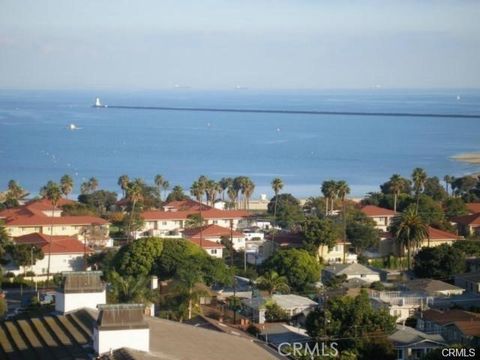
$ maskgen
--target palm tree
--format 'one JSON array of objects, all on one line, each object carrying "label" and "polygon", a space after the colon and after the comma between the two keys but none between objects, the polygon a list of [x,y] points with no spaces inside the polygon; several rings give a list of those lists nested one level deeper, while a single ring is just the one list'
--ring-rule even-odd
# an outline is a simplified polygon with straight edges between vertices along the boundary
[{"label": "palm tree", "polygon": [[342,202],[342,207],[343,229],[343,236],[344,240],[343,249],[343,263],[345,263],[346,259],[346,245],[347,241],[346,230],[346,211],[345,202],[346,196],[350,193],[350,189],[346,181],[342,180],[341,180],[336,183],[336,192],[338,196]]},{"label": "palm tree", "polygon": [[141,303],[147,305],[155,300],[155,294],[149,287],[149,281],[148,277],[140,275],[135,277],[131,276],[123,277],[115,271],[112,271],[108,277],[109,282],[111,285],[112,292],[115,299],[118,303]]},{"label": "palm tree", "polygon": [[56,182],[50,181],[40,190],[44,195],[44,197],[50,201],[52,205],[52,223],[50,227],[50,235],[51,237],[48,246],[48,253],[47,276],[46,285],[48,288],[50,276],[51,252],[51,246],[53,239],[53,221],[55,214],[56,207],[60,199],[62,194],[60,186]]},{"label": "palm tree", "polygon": [[8,182],[7,199],[11,200],[14,204],[14,206],[17,206],[19,201],[26,197],[28,194],[15,180],[11,180]]},{"label": "palm tree", "polygon": [[333,203],[336,196],[336,182],[332,180],[323,181],[321,190],[325,198],[326,206],[326,215],[330,214],[329,213],[329,199],[331,203],[331,211],[333,211],[334,205]]},{"label": "palm tree", "polygon": [[244,193],[246,200],[246,209],[249,209],[249,203],[250,199],[253,194],[255,188],[255,184],[254,183],[251,179],[247,177],[245,181],[244,189]]},{"label": "palm tree", "polygon": [[90,192],[95,192],[98,188],[99,184],[98,180],[94,177],[91,177],[88,182],[89,186]]},{"label": "palm tree", "polygon": [[127,199],[133,204],[131,210],[129,223],[128,228],[128,236],[131,241],[131,228],[135,211],[135,209],[137,202],[143,199],[143,181],[137,178],[132,182],[129,183],[127,187],[126,194]]},{"label": "palm tree", "polygon": [[176,292],[177,292],[185,297],[188,303],[188,316],[189,321],[192,317],[193,309],[195,305],[199,301],[200,297],[206,295],[208,291],[204,285],[201,271],[198,263],[192,259],[187,261],[188,265],[186,264],[178,270],[175,277],[176,281],[175,288]]},{"label": "palm tree", "polygon": [[233,207],[236,208],[237,206],[238,191],[234,188],[233,183],[228,187],[227,192],[227,194],[230,200],[231,204],[233,204]]},{"label": "palm tree", "polygon": [[73,188],[74,184],[72,177],[66,174],[65,175],[61,177],[60,182],[61,191],[64,196],[68,199],[68,196],[71,192]]},{"label": "palm tree", "polygon": [[397,206],[397,201],[398,197],[403,189],[404,184],[402,178],[399,174],[395,174],[391,176],[390,181],[390,191],[393,193],[394,197],[394,211],[396,214]]},{"label": "palm tree", "polygon": [[416,196],[416,212],[418,212],[420,194],[423,190],[424,185],[427,178],[427,175],[425,171],[421,168],[415,168],[412,173],[412,179],[413,181],[414,189]]},{"label": "palm tree", "polygon": [[120,187],[122,191],[123,197],[124,198],[125,198],[128,185],[130,181],[128,175],[121,175],[118,179],[117,183]]},{"label": "palm tree", "polygon": [[203,198],[203,194],[205,194],[207,196],[208,196],[206,192],[207,188],[207,184],[209,180],[206,176],[202,175],[197,179],[197,180],[199,188],[200,188],[202,195],[202,199],[200,200],[201,202]]},{"label": "palm tree", "polygon": [[232,185],[233,181],[233,179],[229,177],[223,177],[219,182],[220,186],[222,190],[222,199],[224,202],[225,198],[225,191]]},{"label": "palm tree", "polygon": [[273,190],[275,195],[274,212],[274,229],[276,226],[276,214],[277,210],[278,198],[280,191],[282,190],[284,185],[282,180],[279,178],[274,178],[271,183],[272,189]]},{"label": "palm tree", "polygon": [[268,272],[256,279],[256,284],[260,289],[268,291],[269,296],[278,291],[283,292],[289,292],[290,290],[286,276],[281,276],[273,270]]},{"label": "palm tree", "polygon": [[418,214],[416,209],[412,207],[408,207],[400,216],[396,216],[393,220],[391,227],[392,232],[395,236],[397,242],[400,249],[407,248],[407,259],[408,269],[411,270],[411,249],[419,246],[424,239],[428,237],[428,228]]},{"label": "palm tree", "polygon": [[444,176],[445,185],[445,189],[447,193],[448,196],[449,194],[449,186],[453,181],[453,176],[447,175]]},{"label": "palm tree", "polygon": [[239,207],[240,200],[238,195],[241,193],[243,194],[244,190],[244,178],[246,177],[240,176],[239,177],[235,177],[233,181],[233,188],[235,189],[236,193],[236,197],[237,207]]},{"label": "palm tree", "polygon": [[195,199],[199,202],[201,202],[202,197],[203,193],[203,190],[201,186],[198,182],[199,181],[194,181],[191,187],[190,186],[190,191],[191,195],[195,197]]},{"label": "palm tree", "polygon": [[164,181],[162,187],[162,189],[164,192],[166,196],[166,193],[169,189],[170,188],[170,184],[169,181],[165,180]]},{"label": "palm tree", "polygon": [[220,185],[213,180],[208,179],[205,185],[205,191],[207,199],[207,206],[210,201],[211,206],[214,206],[214,204],[216,200],[217,195],[221,190]]},{"label": "palm tree", "polygon": [[159,175],[159,174],[155,176],[154,181],[155,185],[157,186],[158,194],[159,192],[160,201],[162,201],[161,191],[162,191],[165,181],[165,180],[162,175]]}]

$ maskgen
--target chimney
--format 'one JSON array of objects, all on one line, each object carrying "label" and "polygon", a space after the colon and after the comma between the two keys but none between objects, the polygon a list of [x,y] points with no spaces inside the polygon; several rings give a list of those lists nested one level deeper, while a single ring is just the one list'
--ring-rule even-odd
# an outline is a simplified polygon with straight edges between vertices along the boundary
[{"label": "chimney", "polygon": [[105,285],[101,279],[102,271],[87,271],[75,272],[63,272],[62,274],[63,278],[60,287],[56,289],[55,300],[55,310],[60,313],[64,314],[78,309],[87,308],[95,309],[100,304],[106,304],[106,294]]},{"label": "chimney", "polygon": [[110,304],[108,305],[98,305],[99,315],[93,330],[93,344],[95,352],[99,355],[124,347],[147,352],[149,351],[149,327],[144,318],[144,304]]}]

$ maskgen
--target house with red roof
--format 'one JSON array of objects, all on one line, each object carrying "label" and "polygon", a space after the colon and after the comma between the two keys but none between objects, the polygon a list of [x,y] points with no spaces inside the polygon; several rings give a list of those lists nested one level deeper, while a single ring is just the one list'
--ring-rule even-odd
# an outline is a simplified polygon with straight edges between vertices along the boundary
[{"label": "house with red roof", "polygon": [[[428,235],[422,242],[419,248],[426,247],[433,247],[438,246],[444,244],[452,245],[454,242],[463,240],[463,237],[450,232],[445,231],[437,229],[432,227],[428,227]],[[379,252],[380,256],[386,256],[392,254],[396,256],[399,256],[401,252],[398,245],[395,240],[395,238],[391,233],[386,233],[384,238],[381,239],[379,246]]]},{"label": "house with red roof", "polygon": [[200,227],[190,228],[183,230],[183,236],[188,239],[193,240],[206,240],[220,244],[222,239],[223,238],[227,238],[232,240],[232,244],[235,250],[241,250],[245,249],[245,238],[244,234],[238,231],[232,229],[219,226],[217,225],[211,224]]},{"label": "house with red roof", "polygon": [[466,236],[473,235],[480,235],[480,212],[472,214],[463,216],[456,217],[451,221],[456,224],[459,232],[460,233]]},{"label": "house with red roof", "polygon": [[66,271],[79,271],[84,269],[84,256],[92,252],[85,242],[83,243],[76,238],[71,236],[57,235],[52,236],[40,233],[32,233],[15,237],[13,239],[15,244],[25,244],[32,245],[40,249],[44,255],[43,259],[37,260],[33,266],[19,266],[11,262],[6,265],[6,270],[17,275],[30,271],[34,272],[36,276],[46,276],[48,267],[48,254],[51,253],[50,262],[50,273],[54,274]]},{"label": "house with red roof", "polygon": [[42,199],[31,201],[22,206],[6,210],[0,211],[0,219],[4,222],[8,235],[13,238],[35,233],[57,236],[62,236],[75,237],[81,240],[86,239],[90,242],[105,242],[108,240],[109,228],[109,222],[99,217],[91,216],[63,216],[62,206],[75,203],[71,200],[61,199],[54,209],[49,200]]},{"label": "house with red roof", "polygon": [[480,202],[476,202],[478,203],[466,203],[466,206],[470,214],[480,213]]},{"label": "house with red roof", "polygon": [[363,207],[362,206],[361,210],[365,215],[374,220],[376,224],[376,228],[384,232],[388,231],[388,227],[389,227],[392,221],[393,217],[397,214],[392,210],[372,205],[367,205]]},{"label": "house with red roof", "polygon": [[248,211],[242,210],[224,210],[216,209],[201,203],[191,200],[177,201],[171,202],[165,205],[162,210],[151,210],[142,212],[141,215],[144,220],[144,226],[139,232],[140,236],[163,236],[183,231],[186,223],[190,216],[197,215],[201,215],[207,225],[217,225],[221,227],[228,228],[232,225],[233,229],[236,230],[246,226],[249,215]]}]

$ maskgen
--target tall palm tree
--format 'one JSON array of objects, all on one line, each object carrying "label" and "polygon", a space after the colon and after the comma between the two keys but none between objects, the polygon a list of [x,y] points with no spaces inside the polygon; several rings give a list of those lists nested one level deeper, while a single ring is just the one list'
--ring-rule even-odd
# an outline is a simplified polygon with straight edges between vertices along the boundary
[{"label": "tall palm tree", "polygon": [[245,184],[244,187],[244,192],[246,200],[246,209],[249,209],[249,205],[250,199],[253,194],[255,188],[255,184],[254,183],[250,178],[246,178]]},{"label": "tall palm tree", "polygon": [[130,181],[129,176],[124,174],[119,177],[117,183],[120,187],[122,191],[123,197],[124,198],[125,198],[128,185]]},{"label": "tall palm tree", "polygon": [[59,185],[53,181],[49,181],[41,190],[44,195],[44,197],[50,201],[52,205],[52,222],[50,228],[50,235],[51,237],[48,246],[49,250],[48,251],[47,276],[46,285],[48,288],[50,277],[51,252],[51,247],[53,236],[53,225],[54,227],[53,220],[55,215],[55,211],[58,203],[62,195],[61,189]]},{"label": "tall palm tree", "polygon": [[277,210],[278,198],[280,192],[283,188],[284,184],[282,180],[281,179],[277,177],[278,178],[274,178],[271,183],[272,190],[273,190],[275,195],[274,212],[274,228],[276,227],[276,223],[277,219],[276,214]]},{"label": "tall palm tree", "polygon": [[336,183],[336,192],[338,196],[342,202],[342,207],[343,229],[343,238],[344,242],[343,247],[343,263],[347,262],[346,261],[346,252],[347,248],[346,245],[347,241],[346,230],[347,223],[346,222],[347,219],[346,214],[345,200],[347,195],[350,193],[350,189],[346,181],[342,180],[341,180]]},{"label": "tall palm tree", "polygon": [[14,204],[14,206],[17,206],[19,201],[26,197],[28,194],[18,183],[18,182],[14,180],[10,180],[8,183],[7,195],[7,199],[12,200]]},{"label": "tall palm tree", "polygon": [[220,179],[219,183],[221,187],[222,191],[222,199],[224,202],[225,198],[225,191],[232,185],[233,181],[233,179],[229,177],[225,177],[221,179]]},{"label": "tall palm tree", "polygon": [[404,184],[402,178],[399,174],[393,174],[390,179],[390,192],[392,192],[394,196],[394,211],[396,214],[397,208],[397,201],[398,197],[403,189]]},{"label": "tall palm tree", "polygon": [[61,177],[60,182],[61,191],[64,196],[68,199],[68,195],[70,194],[73,189],[74,183],[72,177],[67,174],[65,174],[65,175]]},{"label": "tall palm tree", "polygon": [[202,195],[202,199],[200,200],[201,202],[203,198],[203,194],[205,194],[206,198],[208,196],[206,192],[207,190],[207,184],[209,180],[206,176],[202,175],[197,179],[197,180],[199,188],[201,189]]},{"label": "tall palm tree", "polygon": [[238,192],[232,183],[228,188],[227,190],[227,194],[230,200],[231,204],[233,204],[233,207],[236,208],[237,206]]},{"label": "tall palm tree", "polygon": [[395,217],[392,222],[391,229],[401,250],[405,247],[407,248],[407,264],[409,271],[411,268],[411,249],[419,246],[424,239],[428,237],[428,228],[421,218],[418,214],[416,209],[412,207],[408,207],[401,215]]},{"label": "tall palm tree", "polygon": [[203,190],[197,180],[192,183],[192,187],[191,185],[190,190],[191,195],[195,197],[195,199],[199,202],[201,202],[202,197],[203,193]]},{"label": "tall palm tree", "polygon": [[273,270],[268,272],[256,279],[256,284],[260,289],[268,291],[269,296],[278,291],[283,292],[289,292],[290,290],[286,276],[281,276]]},{"label": "tall palm tree", "polygon": [[166,196],[166,192],[170,189],[170,185],[169,181],[165,180],[164,181],[162,187],[163,192],[164,190],[164,192]]},{"label": "tall palm tree", "polygon": [[108,275],[108,280],[111,285],[113,296],[118,303],[141,303],[147,305],[151,303],[155,300],[155,294],[149,287],[149,281],[148,277],[140,275],[141,276],[129,276],[123,277],[115,271],[113,271]]},{"label": "tall palm tree", "polygon": [[161,191],[162,191],[165,181],[165,180],[162,175],[157,174],[154,178],[154,182],[157,188],[160,199],[161,202],[162,200]]},{"label": "tall palm tree", "polygon": [[239,195],[241,192],[243,196],[244,190],[244,182],[245,184],[244,178],[246,177],[240,176],[239,177],[235,177],[233,181],[233,188],[235,189],[236,193],[236,198],[237,206],[238,208],[240,204]]},{"label": "tall palm tree", "polygon": [[448,196],[449,194],[449,186],[453,181],[453,177],[449,175],[445,175],[443,179],[444,179],[445,183],[445,189],[447,193]]},{"label": "tall palm tree", "polygon": [[129,183],[126,192],[126,197],[132,204],[129,222],[128,229],[128,237],[130,241],[132,234],[131,229],[133,218],[135,212],[135,208],[138,202],[143,199],[143,181],[137,178],[132,182]]},{"label": "tall palm tree", "polygon": [[321,190],[325,198],[326,206],[326,215],[330,214],[329,213],[329,202],[331,203],[331,209],[330,211],[333,211],[334,207],[334,200],[336,196],[336,182],[332,180],[323,181]]},{"label": "tall palm tree", "polygon": [[412,173],[412,177],[414,189],[416,196],[416,212],[418,212],[420,194],[423,190],[427,177],[426,171],[421,168],[415,168]]},{"label": "tall palm tree", "polygon": [[98,188],[99,184],[98,180],[94,177],[91,177],[88,182],[89,186],[89,187],[90,192],[95,192]]},{"label": "tall palm tree", "polygon": [[195,304],[199,299],[201,295],[204,295],[207,290],[202,286],[203,282],[202,274],[199,266],[197,262],[192,260],[188,260],[188,265],[184,266],[178,270],[175,279],[176,281],[175,290],[186,298],[188,303],[188,316],[189,321],[192,318],[193,308]]}]

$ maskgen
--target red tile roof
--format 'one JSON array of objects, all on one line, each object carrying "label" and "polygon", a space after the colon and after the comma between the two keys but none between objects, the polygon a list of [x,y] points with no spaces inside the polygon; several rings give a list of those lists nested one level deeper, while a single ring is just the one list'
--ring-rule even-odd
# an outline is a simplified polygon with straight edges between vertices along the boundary
[{"label": "red tile roof", "polygon": [[440,325],[448,324],[449,323],[459,321],[469,321],[473,320],[480,321],[480,314],[478,314],[458,309],[455,309],[443,311],[435,309],[428,309],[423,312],[420,316],[423,320],[431,321]]},{"label": "red tile roof", "polygon": [[467,203],[466,206],[468,210],[472,213],[480,213],[480,203]]},{"label": "red tile roof", "polygon": [[[41,199],[39,200],[33,200],[25,204],[25,208],[26,207],[30,209],[42,211],[52,210],[53,206],[50,200],[46,199]],[[72,200],[61,198],[58,202],[56,206],[56,208],[60,210],[61,206],[75,204],[76,202]]]},{"label": "red tile roof", "polygon": [[186,229],[183,232],[184,236],[188,238],[200,238],[200,236],[204,237],[219,237],[226,236],[230,237],[232,235],[237,238],[239,237],[242,238],[244,237],[243,233],[236,231],[231,232],[231,229],[212,224],[213,225],[208,225],[201,227]]},{"label": "red tile roof", "polygon": [[[191,199],[187,199],[187,200],[176,201],[172,201],[164,205],[163,206],[164,209],[172,209],[175,211],[179,211],[194,210],[199,211],[201,207],[202,211],[204,211],[210,209],[212,209],[212,207],[197,201]],[[171,211],[173,210],[169,210],[167,211]]]},{"label": "red tile roof", "polygon": [[430,240],[436,241],[437,240],[459,240],[462,238],[455,234],[437,229],[432,227],[428,227],[429,236]]},{"label": "red tile roof", "polygon": [[[211,241],[203,239],[202,238],[201,245],[202,243],[201,247],[205,249],[223,249],[224,246],[221,244]],[[188,240],[190,241],[199,246],[200,246],[200,238],[193,238]]]},{"label": "red tile roof", "polygon": [[50,246],[49,244],[51,241],[51,254],[66,254],[71,253],[82,254],[86,251],[87,252],[92,252],[92,250],[87,247],[85,248],[83,243],[78,240],[74,237],[68,236],[52,236],[44,234],[38,233],[33,233],[14,238],[14,241],[18,244],[30,244],[34,245],[39,246],[44,254],[48,254]]},{"label": "red tile roof", "polygon": [[[48,216],[43,212],[51,209],[51,205],[48,200],[37,200],[20,207],[0,211],[0,218],[3,218],[6,226],[25,226],[48,225],[88,225],[92,224],[99,225],[104,225],[109,223],[102,218],[91,216]],[[61,206],[74,203],[73,201],[62,199],[61,200],[58,205]],[[47,204],[50,208],[46,208]]]},{"label": "red tile roof", "polygon": [[462,216],[456,217],[453,219],[452,220],[453,222],[458,223],[464,225],[476,226],[480,226],[480,213],[474,213],[476,214]]},{"label": "red tile roof", "polygon": [[363,212],[368,216],[372,217],[375,216],[394,216],[397,214],[392,210],[372,205],[367,205],[361,208],[362,213]]},{"label": "red tile roof", "polygon": [[[186,220],[189,215],[200,214],[198,210],[174,211],[168,211],[153,210],[149,211],[144,211],[141,215],[144,220]],[[249,216],[248,211],[240,210],[229,210],[210,209],[203,211],[203,209],[201,214],[204,219],[236,219],[245,218]]]},{"label": "red tile roof", "polygon": [[463,335],[476,337],[480,337],[480,321],[455,321],[453,324],[460,330]]}]

